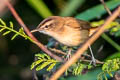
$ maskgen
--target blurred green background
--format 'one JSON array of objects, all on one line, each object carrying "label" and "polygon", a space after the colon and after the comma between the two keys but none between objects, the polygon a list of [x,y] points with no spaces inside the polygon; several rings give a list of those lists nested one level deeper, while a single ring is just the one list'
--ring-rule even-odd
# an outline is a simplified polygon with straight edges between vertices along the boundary
[{"label": "blurred green background", "polygon": [[[58,16],[69,16],[76,17],[76,18],[88,21],[98,21],[102,19],[106,19],[109,15],[108,14],[99,0],[10,0],[11,2],[14,6],[19,15],[23,20],[30,30],[35,29],[36,27],[43,19],[53,15]],[[2,33],[0,33],[0,80],[32,80],[32,71],[30,70],[30,66],[34,60],[34,54],[39,52],[40,50],[37,46],[29,41],[25,40],[21,37],[20,36],[15,39],[16,40],[11,41],[12,34],[10,34],[6,36],[2,36]],[[119,46],[120,42],[119,40],[119,36],[112,35],[107,32],[108,33],[106,33],[108,37],[113,40],[109,41],[105,38],[106,35],[104,35],[100,38],[93,44],[92,48],[95,54],[94,54],[96,58],[100,60],[104,60],[105,59],[113,54],[115,54],[112,56],[119,56],[120,47]],[[20,26],[15,19],[11,13],[5,5],[2,0],[0,0],[0,17],[7,23],[9,23],[9,21],[12,21],[14,25],[14,27],[17,31],[20,27]],[[83,76],[79,76],[75,77],[76,76],[70,76],[67,78],[61,78],[61,80],[96,80],[96,78],[97,74],[102,70],[99,68],[95,68],[97,69],[92,70],[87,74]],[[105,0],[106,4],[111,11],[114,11],[120,3],[120,0]],[[42,42],[43,44],[47,44],[48,41],[50,37],[47,36],[39,33],[35,33],[36,38]],[[39,77],[40,80],[44,79],[41,73],[38,73]]]}]

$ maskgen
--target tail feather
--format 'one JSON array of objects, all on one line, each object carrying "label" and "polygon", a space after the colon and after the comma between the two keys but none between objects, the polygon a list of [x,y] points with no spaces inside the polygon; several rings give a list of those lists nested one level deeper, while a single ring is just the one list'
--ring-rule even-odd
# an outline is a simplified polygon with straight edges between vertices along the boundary
[{"label": "tail feather", "polygon": [[98,27],[92,27],[91,29],[90,27],[89,36],[90,36],[96,31],[100,28]]}]

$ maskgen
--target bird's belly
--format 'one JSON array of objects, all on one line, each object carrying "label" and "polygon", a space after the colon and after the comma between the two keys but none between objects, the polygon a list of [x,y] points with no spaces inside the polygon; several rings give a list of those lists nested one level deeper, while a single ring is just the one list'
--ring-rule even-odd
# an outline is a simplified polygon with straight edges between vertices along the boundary
[{"label": "bird's belly", "polygon": [[71,35],[66,35],[68,36],[62,37],[58,39],[57,40],[61,43],[68,46],[77,46],[81,43],[80,38],[80,34],[79,36],[73,35],[75,36]]},{"label": "bird's belly", "polygon": [[78,46],[80,43],[79,39],[78,41],[70,39],[68,40],[58,41],[65,45],[70,46]]},{"label": "bird's belly", "polygon": [[74,33],[70,34],[66,34],[66,36],[61,36],[61,38],[57,39],[59,42],[65,45],[70,46],[77,46],[87,40],[89,36],[89,32],[86,30],[81,31],[80,33],[76,33],[72,34]]}]

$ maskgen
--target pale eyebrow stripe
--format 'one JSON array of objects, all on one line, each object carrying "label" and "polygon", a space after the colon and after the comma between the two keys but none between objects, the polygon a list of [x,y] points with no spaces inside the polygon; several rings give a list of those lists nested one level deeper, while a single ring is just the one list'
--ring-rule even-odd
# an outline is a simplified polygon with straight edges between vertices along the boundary
[{"label": "pale eyebrow stripe", "polygon": [[52,20],[54,20],[50,18],[48,19],[43,20],[40,24],[43,25],[48,22]]},{"label": "pale eyebrow stripe", "polygon": [[41,22],[38,26],[37,28],[41,27],[42,26],[47,24],[48,25],[52,23],[53,21],[54,23],[54,20],[50,18],[48,19],[46,19]]},{"label": "pale eyebrow stripe", "polygon": [[52,21],[49,21],[41,25],[49,25],[54,22],[54,20],[50,20]]}]

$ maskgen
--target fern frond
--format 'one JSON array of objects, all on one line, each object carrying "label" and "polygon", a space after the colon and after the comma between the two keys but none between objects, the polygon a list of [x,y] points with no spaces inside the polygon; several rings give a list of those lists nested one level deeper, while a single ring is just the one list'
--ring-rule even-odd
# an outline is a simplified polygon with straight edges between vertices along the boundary
[{"label": "fern frond", "polygon": [[44,61],[41,59],[39,60],[38,60],[32,63],[31,68],[31,70],[36,66],[42,62]]},{"label": "fern frond", "polygon": [[102,72],[98,74],[97,79],[98,80],[103,80],[103,74],[105,77],[104,72]]},{"label": "fern frond", "polygon": [[12,40],[16,38],[17,36],[21,36],[25,38],[26,39],[28,39],[33,42],[33,41],[30,37],[25,34],[23,28],[20,28],[19,31],[14,30],[13,24],[10,20],[9,25],[10,23],[9,27],[7,26],[5,22],[1,19],[0,20],[0,32],[5,31],[3,30],[7,30],[3,33],[4,36],[12,32],[16,34],[10,39]]},{"label": "fern frond", "polygon": [[116,70],[120,69],[120,58],[118,58],[111,60],[107,60],[102,67],[102,70],[108,72],[116,71]]},{"label": "fern frond", "polygon": [[40,54],[35,54],[35,56],[36,56],[38,60],[32,63],[31,68],[31,69],[35,68],[37,70],[35,71],[41,70],[46,67],[49,67],[45,70],[49,71],[52,70],[54,66],[58,63],[58,61],[50,58],[51,57],[46,54],[42,54],[38,53]]},{"label": "fern frond", "polygon": [[99,73],[97,79],[98,80],[104,80],[102,79],[103,77],[104,75],[105,80],[108,80],[106,74],[109,74],[109,76],[113,77],[113,76],[112,72],[115,71],[119,70],[120,68],[120,58],[114,58],[116,59],[108,60],[103,64],[102,68],[103,72]]},{"label": "fern frond", "polygon": [[57,63],[52,63],[47,69],[47,71],[50,71],[52,68],[53,70],[53,68],[56,64]]},{"label": "fern frond", "polygon": [[86,64],[78,63],[75,68],[74,68],[72,73],[75,75],[81,75],[81,74],[83,70],[84,69],[88,66],[84,65]]},{"label": "fern frond", "polygon": [[35,54],[36,57],[38,57],[38,59],[42,59],[40,58],[45,59],[43,58],[51,59],[50,56],[49,56],[46,54]]},{"label": "fern frond", "polygon": [[[115,21],[113,22],[111,22],[106,28],[106,29],[110,29],[109,33],[110,31],[110,34],[117,36],[116,37],[120,36],[120,26],[119,22]],[[91,26],[93,27],[102,26],[100,25],[104,24],[104,20],[102,20],[95,22],[91,22]]]},{"label": "fern frond", "polygon": [[36,67],[36,71],[40,70],[44,68],[53,62],[48,61],[50,62],[47,61],[45,62],[44,62],[40,65]]}]

